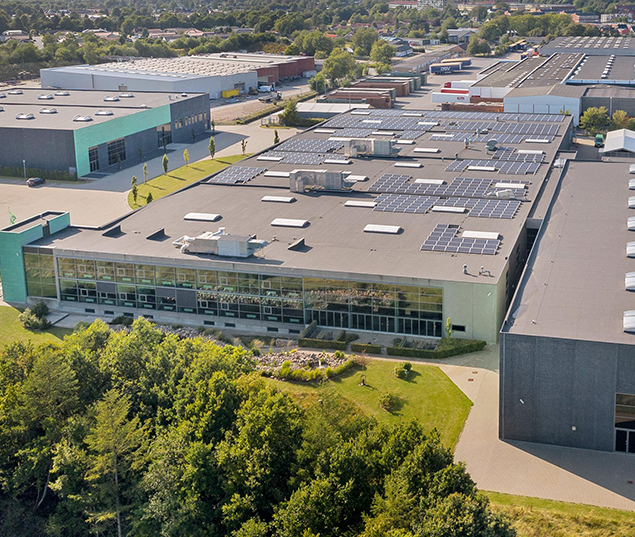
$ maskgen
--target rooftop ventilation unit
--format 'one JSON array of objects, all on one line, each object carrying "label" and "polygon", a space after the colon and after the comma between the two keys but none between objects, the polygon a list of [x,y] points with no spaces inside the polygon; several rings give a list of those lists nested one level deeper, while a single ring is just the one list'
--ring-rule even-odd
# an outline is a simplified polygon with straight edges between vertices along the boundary
[{"label": "rooftop ventilation unit", "polygon": [[219,220],[223,217],[219,214],[199,213],[192,212],[184,215],[184,220],[193,221],[199,221],[214,222]]},{"label": "rooftop ventilation unit", "polygon": [[284,203],[292,203],[296,201],[295,197],[278,196],[274,196],[266,195],[261,198],[262,203],[263,202]]},{"label": "rooftop ventilation unit", "polygon": [[348,190],[352,187],[353,183],[348,180],[344,172],[340,171],[331,171],[324,169],[317,169],[313,170],[307,169],[297,169],[290,172],[289,183],[291,192],[297,192],[302,193],[308,190],[314,190],[337,191]]},{"label": "rooftop ventilation unit", "polygon": [[623,328],[624,332],[631,333],[635,333],[635,310],[631,310],[629,311],[625,311],[623,315]]},{"label": "rooftop ventilation unit", "polygon": [[364,227],[364,232],[374,233],[391,234],[398,234],[403,231],[402,227],[398,226],[383,225],[373,224],[369,224]]},{"label": "rooftop ventilation unit", "polygon": [[417,148],[414,148],[413,152],[416,153],[428,153],[432,154],[439,153],[441,149],[435,148],[426,148],[421,147]]},{"label": "rooftop ventilation unit", "polygon": [[289,172],[277,171],[266,171],[264,174],[265,177],[287,178],[291,177]]},{"label": "rooftop ventilation unit", "polygon": [[629,231],[635,231],[635,217],[629,217],[627,221],[627,227]]},{"label": "rooftop ventilation unit", "polygon": [[409,139],[402,139],[398,140],[394,143],[401,145],[411,145],[415,144],[415,140]]},{"label": "rooftop ventilation unit", "polygon": [[67,91],[57,91],[53,94],[56,96],[70,96],[70,93]]},{"label": "rooftop ventilation unit", "polygon": [[262,161],[267,161],[278,162],[282,160],[284,158],[281,156],[280,156],[261,155],[257,157],[257,160]]},{"label": "rooftop ventilation unit", "polygon": [[630,272],[625,274],[625,290],[630,291],[635,291],[635,272]]},{"label": "rooftop ventilation unit", "polygon": [[445,184],[445,181],[441,179],[415,179],[414,183],[417,184],[442,185]]},{"label": "rooftop ventilation unit", "polygon": [[629,179],[629,190],[635,190],[635,179]]},{"label": "rooftop ventilation unit", "polygon": [[23,91],[19,89],[13,89],[6,92],[10,95],[22,95],[23,93]]},{"label": "rooftop ventilation unit", "polygon": [[488,140],[486,144],[486,149],[489,151],[496,151],[498,147],[498,140],[492,139],[490,140]]},{"label": "rooftop ventilation unit", "polygon": [[57,113],[57,109],[53,108],[40,108],[39,111],[40,114],[55,114]]},{"label": "rooftop ventilation unit", "polygon": [[363,182],[368,180],[369,179],[367,176],[361,175],[347,175],[345,179],[348,182],[354,183],[355,182]]},{"label": "rooftop ventilation unit", "polygon": [[550,141],[549,139],[537,138],[527,138],[523,141],[526,143],[541,143],[545,144],[546,143],[550,143]]},{"label": "rooftop ventilation unit", "polygon": [[134,98],[135,96],[134,94],[130,93],[119,93],[119,98]]},{"label": "rooftop ventilation unit", "polygon": [[431,210],[433,212],[456,213],[464,213],[468,210],[467,209],[466,207],[446,206],[433,206]]},{"label": "rooftop ventilation unit", "polygon": [[373,201],[353,200],[349,200],[345,202],[345,207],[349,207],[370,208],[374,208],[377,204],[377,202]]},{"label": "rooftop ventilation unit", "polygon": [[421,168],[424,166],[420,163],[412,162],[397,162],[393,165],[396,167],[409,168]]},{"label": "rooftop ventilation unit", "polygon": [[629,173],[631,174],[635,174],[635,164],[631,164],[629,167]]},{"label": "rooftop ventilation unit", "polygon": [[99,110],[95,111],[95,113],[96,116],[112,116],[113,114],[114,113],[110,110]]},{"label": "rooftop ventilation unit", "polygon": [[500,234],[496,232],[472,231],[465,230],[462,235],[463,238],[483,239],[490,240],[499,240]]},{"label": "rooftop ventilation unit", "polygon": [[4,93],[0,93],[0,98],[6,98],[6,94]]},{"label": "rooftop ventilation unit", "polygon": [[626,253],[627,257],[631,258],[635,258],[635,241],[631,242],[628,242],[626,248]]},{"label": "rooftop ventilation unit", "polygon": [[321,134],[334,134],[336,131],[336,129],[327,129],[321,128],[323,129],[316,129],[315,128],[314,133]]},{"label": "rooftop ventilation unit", "polygon": [[471,165],[466,168],[470,171],[491,172],[495,172],[497,168],[494,166],[481,166]]},{"label": "rooftop ventilation unit", "polygon": [[35,116],[31,113],[18,113],[15,117],[15,119],[20,120],[30,120],[35,119]]},{"label": "rooftop ventilation unit", "polygon": [[395,148],[392,140],[379,140],[372,138],[352,138],[344,140],[344,155],[347,157],[372,156],[379,157],[386,157],[395,156],[400,150],[400,148]]},{"label": "rooftop ventilation unit", "polygon": [[215,255],[223,257],[239,257],[246,258],[251,256],[258,250],[265,247],[268,243],[263,240],[259,240],[254,236],[247,237],[230,235],[224,228],[220,228],[215,232],[207,232],[195,237],[183,236],[172,243],[176,246],[179,247],[182,253],[197,253]]},{"label": "rooftop ventilation unit", "polygon": [[494,184],[495,188],[510,189],[526,189],[528,185],[521,183],[514,183],[498,182]]},{"label": "rooftop ventilation unit", "polygon": [[90,122],[92,121],[92,117],[90,116],[85,116],[77,115],[73,117],[73,121],[76,122]]},{"label": "rooftop ventilation unit", "polygon": [[51,100],[54,98],[53,95],[49,94],[39,94],[37,97],[38,100]]},{"label": "rooftop ventilation unit", "polygon": [[106,96],[102,99],[106,102],[116,102],[120,100],[119,97],[115,96]]}]

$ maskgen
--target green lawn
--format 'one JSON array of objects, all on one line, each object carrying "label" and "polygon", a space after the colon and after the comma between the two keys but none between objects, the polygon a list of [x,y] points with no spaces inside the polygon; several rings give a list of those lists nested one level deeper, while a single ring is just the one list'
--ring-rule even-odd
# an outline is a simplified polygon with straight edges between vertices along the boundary
[{"label": "green lawn", "polygon": [[519,537],[632,537],[635,533],[635,512],[624,511],[578,504],[546,500],[541,499],[490,492],[485,492],[495,510],[503,512],[511,519]]},{"label": "green lawn", "polygon": [[[272,379],[267,379],[280,389],[295,395],[302,401],[312,402],[318,399],[320,390],[331,389],[352,402],[365,414],[374,416],[382,423],[396,423],[402,420],[418,419],[427,429],[437,428],[445,445],[453,450],[469,412],[472,403],[438,367],[413,364],[413,372],[408,380],[397,379],[393,374],[395,362],[372,360],[368,365],[366,371],[362,372],[361,368],[357,367],[321,386],[280,381]],[[397,395],[400,400],[400,408],[392,414],[380,409],[378,401],[380,395],[387,392]],[[361,374],[364,374],[366,386],[359,386]]]},{"label": "green lawn", "polygon": [[244,155],[234,155],[222,158],[202,160],[171,170],[166,174],[161,175],[149,180],[145,183],[141,184],[143,177],[138,177],[138,194],[137,203],[135,203],[132,196],[132,192],[129,192],[128,199],[128,204],[132,209],[136,209],[146,204],[146,199],[149,192],[152,192],[152,196],[154,200],[176,191],[186,186],[202,179],[216,172],[249,156],[250,154]]},{"label": "green lawn", "polygon": [[54,327],[46,331],[31,331],[24,328],[18,319],[20,311],[12,307],[6,306],[0,306],[0,349],[7,343],[22,340],[32,339],[34,343],[41,343],[61,340],[63,336],[72,332],[68,329]]}]

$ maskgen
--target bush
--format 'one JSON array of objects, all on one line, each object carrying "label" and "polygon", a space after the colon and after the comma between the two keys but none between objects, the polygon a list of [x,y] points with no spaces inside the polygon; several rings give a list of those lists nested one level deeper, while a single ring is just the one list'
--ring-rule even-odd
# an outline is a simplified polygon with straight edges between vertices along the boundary
[{"label": "bush", "polygon": [[19,315],[19,319],[22,324],[26,329],[31,330],[36,330],[40,329],[40,319],[33,313],[31,309],[27,308]]},{"label": "bush", "polygon": [[109,323],[112,325],[117,325],[130,326],[132,325],[134,321],[133,317],[127,316],[119,316],[115,318]]},{"label": "bush", "polygon": [[398,347],[387,347],[387,354],[393,356],[399,356],[417,358],[439,359],[478,351],[483,349],[486,345],[486,341],[463,339],[446,339],[441,340],[434,350],[426,349],[421,349]]},{"label": "bush", "polygon": [[400,379],[404,379],[408,377],[409,369],[406,369],[404,362],[396,364],[393,371],[394,376]]},{"label": "bush", "polygon": [[373,354],[381,354],[382,349],[381,345],[368,344],[360,343],[351,343],[351,350],[354,352]]},{"label": "bush", "polygon": [[379,407],[388,412],[392,412],[398,404],[398,398],[394,394],[388,393],[384,393],[379,398]]},{"label": "bush", "polygon": [[344,373],[355,365],[355,361],[351,359],[335,368],[329,367],[325,369],[299,369],[291,370],[291,361],[284,361],[280,368],[272,372],[267,370],[262,374],[266,376],[273,376],[279,379],[300,382],[313,382],[333,378]]},{"label": "bush", "polygon": [[347,344],[346,342],[338,341],[333,341],[310,338],[299,338],[298,343],[299,347],[304,347],[320,349],[340,350],[342,351],[346,350]]},{"label": "bush", "polygon": [[87,329],[90,325],[90,323],[85,321],[79,321],[74,327],[73,331],[76,332],[80,332]]},{"label": "bush", "polygon": [[257,347],[252,347],[251,350],[252,356],[257,357],[261,355],[261,352],[259,348]]},{"label": "bush", "polygon": [[31,309],[34,315],[40,319],[44,319],[48,315],[50,311],[48,305],[42,300],[40,300],[35,303]]}]

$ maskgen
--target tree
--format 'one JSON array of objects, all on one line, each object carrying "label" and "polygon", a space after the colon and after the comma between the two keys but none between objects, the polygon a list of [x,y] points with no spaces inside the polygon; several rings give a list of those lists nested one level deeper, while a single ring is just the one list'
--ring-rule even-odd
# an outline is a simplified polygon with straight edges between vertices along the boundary
[{"label": "tree", "polygon": [[189,152],[187,148],[183,150],[183,158],[186,166],[189,165]]},{"label": "tree", "polygon": [[341,49],[334,49],[330,56],[324,61],[323,72],[333,79],[342,79],[354,73],[356,64],[355,60],[351,54]]},{"label": "tree", "polygon": [[360,27],[355,32],[352,39],[352,48],[355,50],[359,49],[363,56],[369,56],[373,45],[379,38],[378,33],[373,29]]},{"label": "tree", "polygon": [[599,133],[605,131],[610,122],[607,108],[602,106],[600,107],[590,107],[584,112],[580,118],[580,127],[590,136],[594,136]]},{"label": "tree", "polygon": [[99,532],[104,523],[114,518],[117,530],[118,537],[122,537],[125,523],[122,516],[126,506],[126,488],[144,438],[145,430],[136,416],[129,420],[131,405],[129,397],[115,390],[109,390],[95,407],[95,423],[85,439],[89,452],[90,468],[86,478],[95,492],[100,510],[89,514],[89,520]]},{"label": "tree", "polygon": [[613,130],[622,129],[626,128],[627,123],[629,119],[627,113],[623,110],[616,110],[613,114],[611,122],[611,129]]},{"label": "tree", "polygon": [[294,126],[298,124],[300,118],[298,114],[296,101],[292,100],[285,106],[284,111],[280,115],[280,120],[283,125],[290,126]]},{"label": "tree", "polygon": [[164,154],[162,160],[162,164],[164,171],[165,174],[167,174],[168,170],[169,159],[167,155],[168,154]]},{"label": "tree", "polygon": [[208,147],[210,156],[213,160],[216,150],[215,141],[213,136],[211,136],[209,141],[209,145]]},{"label": "tree", "polygon": [[138,188],[136,184],[133,184],[131,191],[134,203],[137,204],[138,194]]},{"label": "tree", "polygon": [[215,122],[213,118],[212,118],[211,122],[211,126],[212,134],[215,134]]},{"label": "tree", "polygon": [[635,118],[631,118],[627,120],[625,127],[626,129],[635,131]]},{"label": "tree", "polygon": [[280,143],[280,139],[279,137],[278,130],[276,129],[274,129],[274,145]]},{"label": "tree", "polygon": [[241,147],[242,155],[244,156],[246,153],[247,143],[248,143],[246,139],[244,137],[241,141]]},{"label": "tree", "polygon": [[153,200],[153,197],[152,192],[149,192],[146,199],[146,204],[150,204]]},{"label": "tree", "polygon": [[370,54],[370,59],[375,62],[382,63],[390,63],[391,59],[395,54],[395,48],[383,40],[377,40],[372,46]]},{"label": "tree", "polygon": [[324,74],[320,72],[314,77],[309,80],[309,87],[314,91],[318,93],[325,93],[327,88],[326,81]]},{"label": "tree", "polygon": [[491,48],[485,39],[480,39],[478,36],[474,35],[471,37],[466,51],[468,55],[472,56],[479,55],[487,55],[491,53]]},{"label": "tree", "polygon": [[144,163],[143,166],[143,181],[144,183],[147,182],[147,163]]},{"label": "tree", "polygon": [[475,19],[480,22],[486,19],[488,15],[488,8],[485,6],[476,6],[471,10],[470,15],[471,18]]}]

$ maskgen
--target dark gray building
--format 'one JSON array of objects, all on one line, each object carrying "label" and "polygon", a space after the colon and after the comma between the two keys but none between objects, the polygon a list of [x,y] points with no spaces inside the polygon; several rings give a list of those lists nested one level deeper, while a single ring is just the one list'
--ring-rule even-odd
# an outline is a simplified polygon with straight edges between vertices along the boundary
[{"label": "dark gray building", "polygon": [[0,92],[0,167],[27,167],[30,171],[58,170],[82,177],[91,173],[108,171],[124,165],[127,160],[151,157],[172,142],[192,142],[194,137],[204,132],[209,126],[209,99],[207,94],[135,93],[74,90],[70,91],[43,90],[36,88],[13,88]]},{"label": "dark gray building", "polygon": [[500,397],[499,435],[502,439],[527,441],[609,451],[635,452],[635,311],[635,272],[635,199],[630,197],[629,158],[609,162],[570,161],[560,177],[552,177],[555,193],[544,210],[543,223],[501,332]]}]

